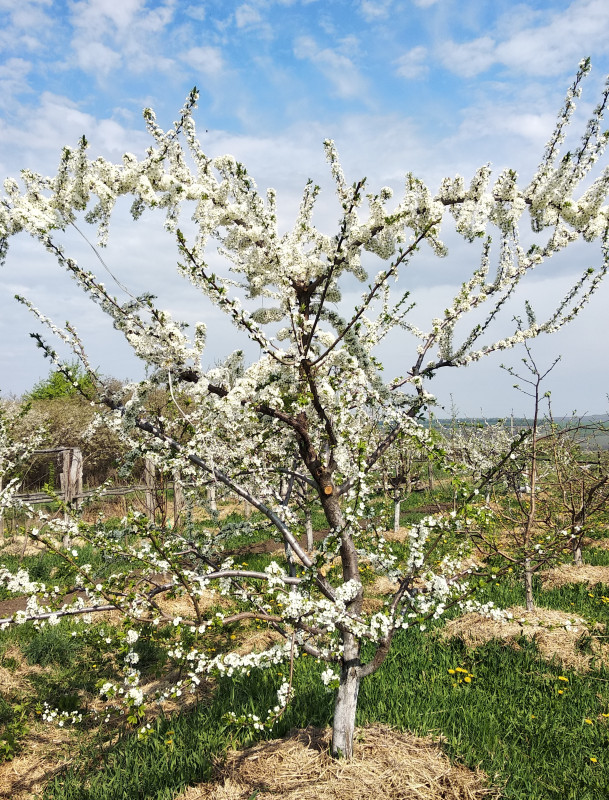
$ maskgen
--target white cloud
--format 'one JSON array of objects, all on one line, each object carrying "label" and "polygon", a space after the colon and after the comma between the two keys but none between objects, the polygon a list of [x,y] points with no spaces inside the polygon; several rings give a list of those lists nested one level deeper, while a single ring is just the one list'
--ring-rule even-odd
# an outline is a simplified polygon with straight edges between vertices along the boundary
[{"label": "white cloud", "polygon": [[428,63],[429,57],[427,48],[423,46],[417,46],[406,52],[395,61],[397,74],[407,79],[414,79],[419,78],[428,72]]},{"label": "white cloud", "polygon": [[261,21],[261,16],[258,10],[252,6],[247,4],[245,4],[238,7],[235,12],[235,20],[238,28],[243,28],[258,25]]},{"label": "white cloud", "polygon": [[459,44],[450,41],[442,43],[440,50],[442,63],[451,71],[464,77],[472,77],[488,69],[496,60],[495,42],[490,36],[484,36],[463,44]]},{"label": "white cloud", "polygon": [[85,46],[77,47],[77,61],[78,65],[83,71],[96,73],[99,78],[100,75],[106,76],[111,72],[118,68],[122,64],[123,58],[121,53],[112,49],[106,45],[99,41],[91,41]]},{"label": "white cloud", "polygon": [[221,51],[219,48],[210,46],[202,46],[193,48],[186,52],[185,56],[182,60],[188,63],[191,69],[195,71],[211,77],[218,76],[224,70],[224,65]]},{"label": "white cloud", "polygon": [[[574,70],[584,55],[605,54],[609,32],[609,4],[604,0],[575,0],[566,9],[543,15],[528,13],[514,26],[506,17],[492,34],[464,42],[444,41],[438,44],[436,51],[444,66],[459,75],[470,78],[480,74],[496,64],[504,66],[516,72],[548,77]],[[523,20],[530,24],[523,26]]]},{"label": "white cloud", "polygon": [[12,108],[18,95],[31,91],[28,80],[28,75],[32,69],[32,64],[24,59],[20,58],[10,58],[2,65],[0,65],[0,108]]},{"label": "white cloud", "polygon": [[200,21],[205,20],[206,16],[206,8],[202,5],[190,5],[183,11],[187,16],[195,20]]},{"label": "white cloud", "polygon": [[440,1],[441,0],[412,0],[414,4],[415,5],[421,8],[426,8],[430,7]]},{"label": "white cloud", "polygon": [[[301,36],[294,41],[294,54],[298,59],[308,60],[321,71],[324,76],[334,87],[334,91],[338,96],[346,98],[365,94],[365,82],[357,68],[349,57],[331,48],[320,49],[313,38],[309,36]],[[350,49],[353,45],[353,40],[350,39],[348,43]]]},{"label": "white cloud", "polygon": [[52,0],[0,0],[0,11],[4,12],[0,34],[0,50],[6,53],[15,52],[22,56],[24,50],[30,52],[41,51],[44,42],[57,27],[56,21],[52,15],[46,13],[45,7],[52,9]]},{"label": "white cloud", "polygon": [[97,118],[80,110],[77,104],[67,98],[44,91],[35,108],[18,108],[18,118],[12,125],[0,120],[0,152],[4,160],[0,165],[0,178],[9,175],[18,175],[20,169],[26,167],[42,173],[50,173],[56,170],[62,147],[75,145],[84,134],[90,143],[92,152],[118,161],[126,151],[144,153],[150,142],[149,137],[142,129],[142,122],[137,119],[135,129],[121,124],[115,119]]},{"label": "white cloud", "polygon": [[582,57],[596,52],[605,53],[609,36],[609,4],[603,0],[575,0],[564,12],[555,14],[547,24],[522,30],[510,38],[497,45],[496,60],[513,69],[533,74],[549,76],[557,74],[565,70],[573,70]]},{"label": "white cloud", "polygon": [[362,0],[360,6],[360,10],[365,19],[372,21],[386,18],[388,15],[392,4],[392,0]]},{"label": "white cloud", "polygon": [[82,0],[73,5],[71,21],[74,29],[72,41],[73,56],[81,69],[99,78],[101,72],[104,76],[120,68],[137,74],[171,70],[175,64],[173,59],[161,55],[164,50],[162,35],[172,21],[175,5],[174,0],[167,0],[155,8],[148,8],[144,0]]}]

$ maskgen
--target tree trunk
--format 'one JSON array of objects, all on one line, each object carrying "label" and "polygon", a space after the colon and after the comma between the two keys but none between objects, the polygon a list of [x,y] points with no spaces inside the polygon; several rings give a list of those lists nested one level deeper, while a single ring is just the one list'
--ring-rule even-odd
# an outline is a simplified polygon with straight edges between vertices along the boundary
[{"label": "tree trunk", "polygon": [[533,593],[533,574],[531,568],[530,559],[526,557],[524,567],[524,577],[525,587],[526,605],[527,611],[531,611],[534,609],[535,605]]},{"label": "tree trunk", "polygon": [[144,465],[145,502],[146,515],[150,521],[154,523],[155,519],[156,501],[155,495],[156,483],[156,468],[153,460],[146,457]]},{"label": "tree trunk", "polygon": [[[353,753],[353,743],[357,705],[360,681],[360,641],[351,633],[342,631],[342,653],[340,682],[335,704],[332,740],[332,757],[352,758]],[[327,520],[333,528],[343,528],[342,541],[340,550],[343,578],[346,582],[352,579],[359,581],[358,558],[356,549],[350,534],[344,530],[344,520],[337,499],[331,495],[323,497],[322,502]],[[355,598],[347,604],[347,609],[359,614],[362,604],[361,585],[360,590]]]},{"label": "tree trunk", "polygon": [[397,533],[400,527],[400,519],[401,501],[397,492],[394,496],[394,532]]},{"label": "tree trunk", "polygon": [[583,562],[581,542],[581,537],[576,538],[571,540],[572,555],[573,557],[574,565],[578,566],[583,566],[584,562]]},{"label": "tree trunk", "polygon": [[184,499],[183,486],[180,477],[179,470],[174,470],[173,476],[174,480],[174,529],[177,527],[179,519],[181,518],[184,508]]},{"label": "tree trunk", "polygon": [[343,640],[343,661],[340,678],[340,682],[335,704],[332,738],[332,757],[350,759],[353,754],[353,743],[357,705],[360,681],[359,672],[359,644],[352,634],[346,633]]},{"label": "tree trunk", "polygon": [[307,550],[310,554],[313,550],[314,546],[313,528],[311,511],[308,506],[305,510],[305,524],[306,544]]},{"label": "tree trunk", "polygon": [[217,513],[218,509],[217,507],[216,494],[216,487],[215,483],[211,483],[207,488],[207,498],[209,505],[210,511],[213,513]]},{"label": "tree trunk", "polygon": [[[310,473],[317,482],[319,496],[325,516],[330,528],[340,532],[341,539],[340,554],[343,580],[347,582],[353,580],[360,584],[356,596],[346,604],[347,612],[361,613],[363,598],[359,573],[359,564],[357,551],[351,534],[345,522],[336,492],[331,480],[331,472],[325,471],[309,443],[303,440],[300,444],[301,455]],[[332,756],[352,758],[355,720],[361,675],[360,656],[360,643],[352,633],[342,630],[342,650],[340,682],[335,704],[332,741]]]}]

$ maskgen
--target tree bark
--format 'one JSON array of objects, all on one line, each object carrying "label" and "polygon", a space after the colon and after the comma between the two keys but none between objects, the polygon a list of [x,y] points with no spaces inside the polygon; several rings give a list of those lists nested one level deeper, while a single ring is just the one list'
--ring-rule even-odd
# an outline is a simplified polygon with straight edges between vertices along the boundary
[{"label": "tree bark", "polygon": [[359,669],[360,665],[359,654],[359,644],[353,635],[346,632],[343,636],[343,662],[341,668],[340,682],[335,704],[332,738],[332,757],[350,759],[353,754],[353,744],[356,714],[360,681]]},{"label": "tree bark", "polygon": [[218,509],[217,507],[216,494],[216,487],[215,483],[210,483],[207,488],[207,498],[209,505],[210,511],[213,513],[217,513]]},{"label": "tree bark", "polygon": [[174,470],[173,476],[174,482],[174,529],[176,528],[184,510],[184,499],[183,486],[180,477],[179,470]]},{"label": "tree bark", "polygon": [[531,611],[534,609],[535,605],[533,593],[533,572],[532,574],[530,559],[526,557],[524,567],[524,577],[525,589],[526,605],[527,611]]},{"label": "tree bark", "polygon": [[156,468],[153,461],[146,457],[144,467],[145,501],[146,515],[150,521],[155,522],[155,517],[156,506],[155,499],[156,477]]},{"label": "tree bark", "polygon": [[[340,553],[343,581],[355,580],[360,584],[355,597],[347,603],[347,610],[359,614],[362,608],[363,595],[359,573],[359,559],[353,539],[344,518],[332,478],[334,466],[332,460],[326,469],[311,445],[306,429],[306,418],[303,414],[301,420],[302,430],[299,446],[301,456],[303,461],[317,485],[320,501],[330,529],[340,532],[341,542]],[[335,703],[331,754],[335,757],[351,758],[353,753],[353,743],[359,686],[361,680],[360,643],[352,633],[342,629],[342,649],[340,681]]]},{"label": "tree bark", "polygon": [[400,527],[400,519],[401,501],[396,491],[394,498],[394,532],[397,533]]},{"label": "tree bark", "polygon": [[[360,643],[351,632],[342,631],[342,653],[340,681],[335,703],[332,740],[332,757],[352,758],[353,753],[353,743],[358,696],[361,679],[360,652]],[[352,537],[345,529],[344,520],[338,501],[333,494],[322,499],[325,515],[332,527],[343,530],[340,551],[343,577],[344,581],[355,580],[359,581],[358,556]],[[347,608],[357,613],[361,612],[362,600],[361,585],[357,596],[347,604]]]},{"label": "tree bark", "polygon": [[306,544],[307,550],[310,554],[313,550],[314,546],[313,528],[311,511],[308,506],[305,510],[305,524]]},{"label": "tree bark", "polygon": [[581,540],[580,536],[572,540],[572,553],[574,565],[579,566],[583,566],[584,563],[582,553]]}]

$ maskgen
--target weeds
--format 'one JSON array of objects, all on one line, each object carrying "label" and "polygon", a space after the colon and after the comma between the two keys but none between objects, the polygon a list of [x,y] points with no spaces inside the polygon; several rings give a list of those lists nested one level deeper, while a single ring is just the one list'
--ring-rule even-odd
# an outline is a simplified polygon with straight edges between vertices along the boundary
[{"label": "weeds", "polygon": [[[598,663],[584,676],[542,658],[534,643],[523,638],[512,644],[494,641],[471,650],[458,639],[440,641],[438,622],[425,633],[409,632],[408,637],[399,638],[381,670],[361,685],[358,725],[383,721],[400,729],[438,736],[450,756],[489,774],[509,800],[597,800],[605,795],[609,772],[609,671]],[[247,678],[219,681],[213,696],[193,709],[154,721],[142,740],[125,728],[110,747],[104,727],[81,737],[76,764],[46,786],[43,800],[168,800],[187,785],[211,779],[213,764],[228,747],[245,747],[264,735],[235,730],[224,720],[228,710],[247,715],[272,706],[287,667],[278,667],[276,671],[254,672]],[[33,692],[67,713],[83,708],[101,675],[110,675],[115,667],[100,643],[113,634],[108,623],[95,624],[73,636],[76,624],[68,621],[37,631],[28,625],[0,633],[1,667],[15,670],[21,662],[8,647],[18,645],[29,665],[44,668],[26,678]],[[281,737],[294,727],[325,726],[331,722],[333,700],[319,678],[322,666],[309,656],[298,660],[294,676],[295,698],[271,734]],[[536,576],[535,594],[540,605],[584,617],[601,626],[582,632],[576,646],[584,655],[593,649],[593,638],[605,638],[609,613],[608,586],[569,585],[544,591]],[[0,700],[0,759],[14,758],[32,723],[33,705],[14,696]],[[524,592],[517,569],[479,587],[477,597],[505,607],[523,604]],[[142,635],[137,644],[140,665],[147,675],[159,677],[164,667],[160,637],[172,635],[170,628],[157,630],[153,638]],[[37,557],[38,580],[58,580],[56,557],[46,554]],[[260,571],[270,562],[269,553],[239,554],[239,563]],[[229,629],[208,642],[214,652],[234,645]],[[609,551],[597,549],[587,552],[587,561],[606,565]],[[414,503],[405,505],[405,515],[418,514]],[[401,554],[405,545],[392,541],[395,554]],[[241,548],[240,533],[230,544]],[[95,569],[105,569],[99,557]]]}]

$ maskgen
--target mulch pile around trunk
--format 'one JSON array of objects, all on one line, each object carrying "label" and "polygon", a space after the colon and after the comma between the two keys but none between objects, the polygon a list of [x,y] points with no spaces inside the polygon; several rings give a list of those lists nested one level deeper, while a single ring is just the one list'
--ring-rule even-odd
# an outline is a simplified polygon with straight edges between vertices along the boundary
[{"label": "mulch pile around trunk", "polygon": [[375,725],[356,731],[353,760],[333,760],[329,754],[331,731],[312,728],[296,731],[284,739],[260,743],[244,751],[230,752],[225,762],[218,765],[215,783],[204,783],[188,789],[175,800],[270,800],[403,800],[476,800],[499,796],[497,790],[488,787],[485,775],[451,763],[432,738],[422,738],[396,731],[387,726]]},{"label": "mulch pile around trunk", "polygon": [[563,586],[572,584],[585,583],[589,586],[594,586],[598,584],[605,584],[609,586],[609,566],[602,566],[565,564],[558,567],[545,571],[541,573],[542,584],[543,590],[552,590]]},{"label": "mulch pile around trunk", "polygon": [[531,611],[516,606],[505,610],[513,616],[508,620],[494,620],[474,612],[462,616],[448,622],[439,635],[444,639],[459,638],[469,647],[478,647],[493,639],[508,641],[512,646],[517,647],[517,639],[524,636],[535,641],[540,652],[547,659],[557,658],[567,667],[583,672],[587,671],[595,663],[609,664],[609,646],[593,638],[590,643],[591,653],[583,652],[578,643],[583,635],[594,632],[594,628],[590,628],[587,622],[579,617],[557,610],[542,608],[536,608]]}]

